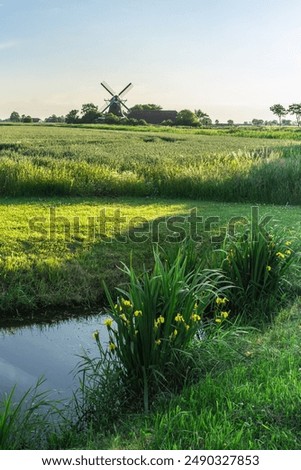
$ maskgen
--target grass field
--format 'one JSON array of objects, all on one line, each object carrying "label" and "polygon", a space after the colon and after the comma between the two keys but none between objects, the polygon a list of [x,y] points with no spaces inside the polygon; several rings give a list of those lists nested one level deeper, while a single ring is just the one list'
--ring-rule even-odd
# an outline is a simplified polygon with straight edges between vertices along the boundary
[{"label": "grass field", "polygon": [[[159,244],[169,249],[181,243],[185,237],[198,236],[198,244],[212,242],[213,246],[219,247],[224,235],[246,224],[250,228],[253,220],[263,221],[263,228],[285,234],[285,239],[300,247],[301,167],[300,131],[291,129],[180,129],[149,127],[128,128],[109,126],[80,126],[0,125],[0,321],[3,326],[18,321],[38,321],[49,315],[100,311],[104,303],[103,280],[111,290],[125,280],[119,268],[121,262],[130,263],[140,272],[151,265],[153,244]],[[274,323],[253,329],[248,326],[238,329],[236,325],[224,331],[206,346],[200,357],[201,380],[194,385],[188,384],[179,395],[164,396],[155,403],[149,415],[124,415],[115,427],[109,420],[106,429],[86,429],[79,434],[69,427],[56,436],[52,434],[47,445],[52,448],[234,449],[300,449],[300,306],[298,298],[300,279],[291,273],[293,304],[280,312]],[[198,216],[198,225],[190,221],[193,214]]]},{"label": "grass field", "polygon": [[[26,197],[33,196],[123,196],[184,198],[236,202],[248,202],[282,204],[301,204],[301,192],[299,182],[301,173],[299,131],[282,132],[289,139],[261,138],[260,131],[244,131],[247,137],[216,130],[195,130],[179,129],[167,132],[162,128],[158,131],[112,131],[102,128],[78,128],[42,126],[1,126],[0,159],[0,196]],[[277,137],[281,136],[278,130]]]}]

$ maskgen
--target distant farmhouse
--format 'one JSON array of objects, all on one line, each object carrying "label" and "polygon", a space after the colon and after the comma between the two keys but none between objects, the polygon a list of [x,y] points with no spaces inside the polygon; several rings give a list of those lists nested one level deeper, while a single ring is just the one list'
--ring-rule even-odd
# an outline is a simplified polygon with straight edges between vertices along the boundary
[{"label": "distant farmhouse", "polygon": [[164,121],[171,121],[175,123],[177,115],[177,111],[173,110],[140,110],[136,109],[138,110],[131,110],[129,114],[126,116],[129,118],[133,118],[138,120],[142,119],[151,124],[160,124]]}]

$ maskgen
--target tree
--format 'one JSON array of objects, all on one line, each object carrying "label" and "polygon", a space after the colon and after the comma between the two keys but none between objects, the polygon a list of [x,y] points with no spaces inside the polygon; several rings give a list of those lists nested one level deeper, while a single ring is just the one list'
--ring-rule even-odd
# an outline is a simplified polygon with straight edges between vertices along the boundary
[{"label": "tree", "polygon": [[233,126],[234,125],[234,121],[231,119],[230,118],[227,122],[229,126]]},{"label": "tree", "polygon": [[271,110],[273,114],[277,115],[279,120],[279,124],[281,127],[282,121],[282,116],[284,116],[289,112],[280,104],[276,104],[272,106],[271,105],[270,110]]},{"label": "tree", "polygon": [[50,123],[65,122],[65,117],[63,116],[57,116],[54,114],[52,115],[47,118],[45,118],[45,122]]},{"label": "tree", "polygon": [[204,118],[200,119],[200,123],[204,126],[210,126],[212,125],[212,121],[210,117],[209,116],[205,116],[207,117],[202,117]]},{"label": "tree", "polygon": [[65,116],[65,119],[66,123],[70,124],[75,123],[79,121],[79,115],[78,117],[79,110],[73,109]]},{"label": "tree", "polygon": [[10,116],[10,121],[13,122],[20,122],[21,120],[19,113],[15,111],[13,111]]},{"label": "tree", "polygon": [[255,117],[252,121],[252,124],[255,126],[262,126],[264,124],[264,120],[260,119],[255,119]]},{"label": "tree", "polygon": [[195,126],[199,124],[199,121],[197,116],[191,111],[187,109],[183,109],[185,110],[181,110],[177,115],[176,120],[176,125],[191,126]]},{"label": "tree", "polygon": [[93,103],[82,104],[81,113],[82,115],[81,122],[86,123],[95,123],[98,118],[99,118],[101,114],[98,110],[98,106],[93,104]]},{"label": "tree", "polygon": [[130,111],[143,110],[162,110],[162,107],[160,105],[152,104],[137,104],[130,108]]},{"label": "tree", "polygon": [[296,103],[289,105],[288,111],[290,114],[294,114],[296,117],[298,127],[299,125],[300,127],[301,113],[301,104],[297,104]]},{"label": "tree", "polygon": [[22,122],[27,123],[31,123],[32,121],[32,117],[28,115],[26,116],[22,115],[25,117],[22,117]]},{"label": "tree", "polygon": [[198,109],[196,110],[194,110],[194,114],[200,119],[207,117],[209,117],[209,115],[208,114],[203,112],[202,110]]},{"label": "tree", "polygon": [[219,121],[217,118],[215,121],[215,125],[218,126],[219,125]]}]

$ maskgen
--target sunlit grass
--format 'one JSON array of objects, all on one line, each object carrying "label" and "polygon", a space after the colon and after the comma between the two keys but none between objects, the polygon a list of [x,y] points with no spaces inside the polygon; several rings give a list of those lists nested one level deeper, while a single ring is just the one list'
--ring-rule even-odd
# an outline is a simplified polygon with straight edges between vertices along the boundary
[{"label": "sunlit grass", "polygon": [[[32,314],[40,308],[73,308],[77,306],[84,308],[100,308],[104,299],[102,281],[105,280],[110,288],[117,286],[124,278],[118,267],[122,261],[128,263],[133,251],[133,263],[142,270],[143,261],[149,267],[153,242],[174,246],[174,243],[166,242],[167,235],[173,240],[173,231],[167,230],[166,224],[160,222],[160,217],[176,215],[186,216],[182,225],[189,236],[189,225],[187,219],[192,208],[196,208],[198,216],[204,218],[198,225],[198,233],[205,242],[211,235],[219,237],[229,225],[232,218],[243,217],[251,221],[252,206],[245,204],[227,204],[182,200],[163,200],[134,198],[106,199],[102,198],[74,199],[46,198],[42,199],[3,199],[0,208],[0,304],[1,316],[9,316],[16,310]],[[299,236],[300,228],[299,209],[285,206],[259,206],[259,218],[269,214],[273,218],[265,228],[278,226],[285,229],[288,237]],[[104,208],[109,218],[115,215],[118,209],[125,220],[120,222],[120,236],[126,235],[126,239],[120,239],[116,234],[114,223],[108,220],[106,227],[107,238],[100,236],[99,223],[96,219]],[[139,243],[129,238],[130,228],[141,226],[141,217],[143,222],[150,224],[146,229],[144,241]],[[55,216],[66,218],[57,221],[51,237],[49,232],[50,220],[50,208],[56,208]],[[89,217],[94,219],[96,227],[95,233],[89,231]],[[37,224],[30,231],[29,222],[35,218]],[[81,230],[75,231],[74,223],[78,218]],[[66,237],[65,228],[70,222],[70,230]],[[159,224],[150,223],[156,219]],[[154,236],[154,231],[158,232],[158,237]]]}]

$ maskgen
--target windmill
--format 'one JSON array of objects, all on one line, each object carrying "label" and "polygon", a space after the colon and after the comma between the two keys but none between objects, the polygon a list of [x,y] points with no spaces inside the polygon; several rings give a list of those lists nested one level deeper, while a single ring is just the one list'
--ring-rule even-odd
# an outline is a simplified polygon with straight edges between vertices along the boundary
[{"label": "windmill", "polygon": [[108,99],[104,100],[107,102],[106,103],[100,110],[101,114],[102,113],[108,109],[109,109],[109,113],[111,113],[115,115],[123,117],[124,115],[122,107],[124,107],[129,112],[129,108],[125,105],[126,100],[122,99],[123,96],[133,87],[132,83],[130,83],[118,94],[115,93],[109,85],[105,82],[101,82],[101,84],[112,97],[112,98]]}]

